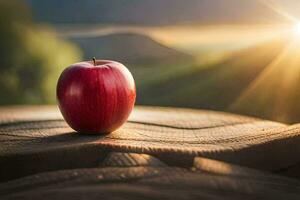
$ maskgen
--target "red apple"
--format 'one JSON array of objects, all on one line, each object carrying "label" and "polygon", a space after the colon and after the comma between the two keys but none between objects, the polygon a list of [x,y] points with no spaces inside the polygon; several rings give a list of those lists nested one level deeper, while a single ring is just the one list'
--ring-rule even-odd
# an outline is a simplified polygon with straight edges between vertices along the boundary
[{"label": "red apple", "polygon": [[118,62],[106,60],[97,60],[93,59],[93,61],[80,62],[72,65],[65,69],[60,76],[57,86],[57,97],[59,108],[64,118],[71,128],[79,132],[88,133],[97,133],[102,134],[111,132],[117,129],[126,121],[134,106],[136,96],[135,83],[131,74],[127,68],[122,64]]}]

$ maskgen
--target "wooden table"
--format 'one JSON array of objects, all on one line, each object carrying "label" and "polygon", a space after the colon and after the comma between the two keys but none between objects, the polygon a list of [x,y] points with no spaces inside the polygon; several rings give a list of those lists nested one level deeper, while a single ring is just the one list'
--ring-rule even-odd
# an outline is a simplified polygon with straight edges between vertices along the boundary
[{"label": "wooden table", "polygon": [[91,135],[75,133],[63,120],[56,106],[41,106],[19,107],[0,107],[0,199],[152,199],[287,199],[300,199],[300,165],[300,125],[289,125],[253,118],[218,112],[199,110],[171,108],[147,107],[136,107],[129,119],[120,129],[108,135]]}]

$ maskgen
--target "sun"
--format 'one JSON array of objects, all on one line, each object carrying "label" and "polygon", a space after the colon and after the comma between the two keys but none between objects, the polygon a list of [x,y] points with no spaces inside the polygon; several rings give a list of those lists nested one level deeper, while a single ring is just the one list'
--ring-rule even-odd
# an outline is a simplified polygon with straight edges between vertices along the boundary
[{"label": "sun", "polygon": [[293,29],[295,34],[300,35],[300,22],[296,24],[295,24]]}]

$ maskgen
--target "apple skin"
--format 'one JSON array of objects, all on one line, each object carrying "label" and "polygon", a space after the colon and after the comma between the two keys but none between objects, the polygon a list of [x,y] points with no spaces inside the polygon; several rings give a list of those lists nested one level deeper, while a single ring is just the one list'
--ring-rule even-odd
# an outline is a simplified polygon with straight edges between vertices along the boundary
[{"label": "apple skin", "polygon": [[111,132],[120,127],[128,118],[134,106],[136,95],[135,82],[129,70],[122,64],[118,62],[106,60],[95,60],[95,64],[91,61],[76,63],[66,68],[60,76],[57,85],[57,94],[58,106],[65,120],[69,125],[72,128],[78,132],[92,134],[103,134]]}]

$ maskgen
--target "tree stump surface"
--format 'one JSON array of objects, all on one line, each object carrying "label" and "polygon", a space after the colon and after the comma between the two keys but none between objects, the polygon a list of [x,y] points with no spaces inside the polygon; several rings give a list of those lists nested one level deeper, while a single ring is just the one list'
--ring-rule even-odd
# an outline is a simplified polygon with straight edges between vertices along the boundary
[{"label": "tree stump surface", "polygon": [[300,199],[300,165],[300,125],[288,125],[260,119],[226,113],[202,110],[152,107],[136,107],[127,122],[119,130],[107,135],[98,135],[80,134],[73,131],[64,121],[56,106],[15,106],[15,107],[0,107],[0,199],[97,199],[101,198],[118,199],[258,199]]}]

